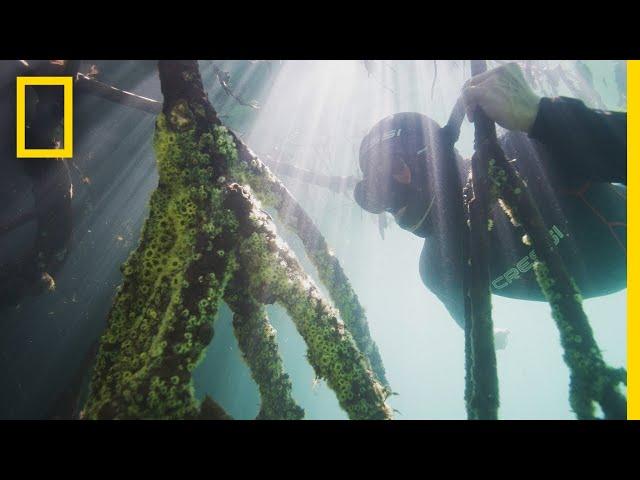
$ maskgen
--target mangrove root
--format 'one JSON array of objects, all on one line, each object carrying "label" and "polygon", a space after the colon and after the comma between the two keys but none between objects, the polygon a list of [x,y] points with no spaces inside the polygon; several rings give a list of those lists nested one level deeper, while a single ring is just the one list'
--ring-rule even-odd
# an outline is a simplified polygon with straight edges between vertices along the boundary
[{"label": "mangrove root", "polygon": [[[102,337],[85,412],[85,418],[220,418],[228,416],[209,397],[200,406],[194,397],[191,375],[213,336],[213,323],[220,301],[226,298],[236,314],[234,321],[241,346],[260,385],[263,403],[260,414],[262,418],[299,418],[302,412],[291,399],[289,382],[282,369],[273,338],[260,305],[276,300],[286,308],[308,346],[308,357],[318,377],[325,378],[350,418],[385,419],[392,415],[385,402],[388,392],[377,380],[366,357],[361,352],[335,310],[321,296],[310,277],[305,274],[292,253],[276,233],[272,222],[245,188],[233,181],[234,172],[240,172],[237,142],[220,123],[204,92],[197,65],[195,61],[160,61],[159,68],[164,99],[163,112],[157,119],[154,141],[159,173],[158,187],[151,197],[149,216],[144,225],[140,243],[123,266],[124,281],[118,292],[109,316],[107,329]],[[263,329],[256,331],[258,344],[269,352],[266,356],[252,356],[250,331],[255,325]],[[263,378],[264,368],[271,369]]]},{"label": "mangrove root", "polygon": [[564,359],[571,372],[570,397],[570,404],[579,419],[590,419],[595,417],[594,402],[598,403],[608,419],[626,419],[626,400],[617,387],[627,377],[623,369],[613,369],[605,364],[582,305],[582,300],[577,287],[566,269],[540,214],[524,182],[510,162],[508,162],[501,149],[493,148],[489,167],[493,195],[502,199],[506,212],[514,222],[521,224],[527,233],[538,259],[533,265],[538,282],[552,309],[552,315],[559,330],[561,343],[564,350]]},{"label": "mangrove root", "polygon": [[276,332],[269,322],[263,305],[266,301],[257,299],[248,289],[250,272],[242,254],[239,258],[239,269],[225,291],[225,300],[233,312],[233,322],[234,332],[244,359],[251,371],[252,377],[258,385],[261,399],[261,407],[257,419],[300,419],[304,417],[304,410],[296,404],[291,394],[292,385],[288,375],[284,371],[276,340]]},{"label": "mangrove root", "polygon": [[[470,263],[469,293],[470,325],[465,327],[470,333],[464,337],[471,343],[467,347],[467,353],[470,358],[471,378],[471,389],[468,393],[468,411],[470,419],[497,419],[498,415],[499,399],[496,358],[494,344],[492,319],[489,262],[489,236],[488,231],[489,209],[489,191],[487,138],[495,137],[495,125],[479,108],[474,115],[476,153],[472,156],[472,187],[473,195],[468,204],[470,224],[470,241],[467,245]],[[471,61],[472,75],[481,74],[486,68],[484,61]]]},{"label": "mangrove root", "polygon": [[236,136],[234,136],[239,155],[239,169],[233,174],[241,183],[250,185],[262,202],[275,208],[284,224],[293,230],[301,240],[309,258],[317,269],[321,282],[325,285],[334,304],[340,312],[341,317],[360,350],[364,353],[377,377],[386,387],[388,385],[382,360],[376,344],[372,340],[365,313],[338,259],[331,253],[324,237],[308,215],[288,190],[263,162]]},{"label": "mangrove root", "polygon": [[352,419],[391,419],[391,412],[385,402],[388,392],[376,379],[365,356],[359,351],[350,333],[338,316],[338,312],[325,301],[311,278],[303,270],[294,254],[278,236],[272,221],[246,189],[237,184],[228,186],[228,200],[225,204],[234,212],[240,223],[241,239],[238,246],[238,258],[242,259],[243,269],[247,272],[245,288],[248,294],[268,302],[275,300],[287,310],[308,347],[307,356],[318,378],[323,378],[336,393],[339,403]]}]

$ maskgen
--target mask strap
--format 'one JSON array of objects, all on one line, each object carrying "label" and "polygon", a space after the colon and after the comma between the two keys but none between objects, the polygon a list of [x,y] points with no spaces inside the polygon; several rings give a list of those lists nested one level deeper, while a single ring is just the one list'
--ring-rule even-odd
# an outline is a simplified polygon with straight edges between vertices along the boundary
[{"label": "mask strap", "polygon": [[419,228],[424,222],[428,216],[431,210],[434,203],[435,197],[435,193],[432,197],[431,201],[425,212],[421,218],[418,223],[417,223],[411,227],[404,229],[410,232],[413,232]]}]

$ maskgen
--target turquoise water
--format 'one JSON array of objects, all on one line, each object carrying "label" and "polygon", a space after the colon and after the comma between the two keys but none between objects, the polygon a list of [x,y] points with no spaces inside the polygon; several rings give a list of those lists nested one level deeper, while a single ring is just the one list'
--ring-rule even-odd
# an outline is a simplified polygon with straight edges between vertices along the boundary
[{"label": "turquoise water", "polygon": [[[466,419],[464,403],[464,340],[462,330],[455,324],[437,298],[425,288],[418,274],[418,258],[424,241],[395,226],[391,218],[383,240],[378,230],[377,217],[361,210],[351,198],[285,177],[281,178],[322,230],[343,266],[367,312],[371,332],[380,349],[391,387],[398,395],[389,398],[398,419]],[[326,174],[358,176],[357,153],[360,138],[380,118],[399,111],[419,111],[444,124],[468,73],[459,62],[438,62],[438,78],[432,95],[433,62],[378,62],[378,77],[369,76],[361,62],[331,61],[325,62],[284,62],[271,87],[260,96],[262,110],[244,123],[230,126],[245,133],[245,140],[257,153],[277,155],[296,165]],[[563,361],[558,333],[547,304],[492,296],[494,327],[510,329],[508,347],[497,352],[501,402],[500,419],[574,419],[568,403],[569,372]],[[218,320],[215,338],[204,361],[194,375],[197,394],[210,393],[237,418],[254,418],[259,408],[259,395],[242,360],[231,331],[229,311],[224,311]],[[277,331],[286,370],[292,375],[294,397],[311,419],[346,418],[334,396],[323,382],[315,383],[313,372],[304,359],[305,345],[282,310],[273,306],[268,312]],[[626,366],[626,290],[585,301],[585,308],[606,361],[614,367]],[[604,105],[619,110],[612,62],[587,62]],[[472,152],[473,128],[465,122],[457,148],[467,158]],[[297,239],[281,228],[281,233],[316,279],[315,273]],[[582,97],[588,105],[597,107],[591,95]],[[558,94],[573,96],[571,91],[559,89]]]},{"label": "turquoise water", "polygon": [[[87,351],[103,330],[116,289],[122,278],[118,268],[137,244],[157,177],[152,143],[155,116],[90,97],[76,108],[74,191],[74,241],[66,263],[55,275],[56,291],[22,300],[19,305],[0,311],[4,333],[0,338],[0,418],[47,418],[55,401],[73,381]],[[468,62],[438,61],[436,83],[433,61],[380,61],[367,63],[355,61],[215,61],[216,65],[230,73],[234,91],[245,100],[257,100],[261,107],[257,110],[239,105],[225,94],[215,77],[211,61],[200,61],[201,73],[213,104],[228,126],[233,129],[267,162],[275,158],[325,175],[360,176],[357,158],[360,141],[371,126],[386,115],[402,111],[419,111],[444,124],[469,73]],[[321,230],[342,265],[367,313],[372,338],[378,345],[394,395],[388,400],[398,419],[464,419],[464,334],[437,298],[423,284],[418,273],[418,259],[424,241],[395,226],[390,216],[382,239],[378,217],[361,210],[351,197],[284,176],[280,177]],[[573,419],[568,400],[569,372],[562,359],[558,333],[547,304],[493,297],[494,327],[511,330],[506,349],[497,351],[501,404],[499,416],[505,419]],[[193,378],[198,399],[208,393],[237,419],[255,418],[259,408],[258,390],[242,360],[232,329],[230,311],[223,305],[216,320],[214,338]],[[334,395],[323,381],[317,381],[305,357],[306,347],[286,313],[275,305],[266,309],[276,330],[285,368],[292,378],[294,399],[305,409],[307,419],[346,419]],[[611,295],[586,300],[584,305],[605,359],[612,367],[626,366],[626,289]],[[98,63],[102,80],[151,98],[162,99],[154,62],[112,61]],[[614,61],[587,61],[596,94],[586,85],[576,86],[579,95],[589,106],[625,109],[617,92]],[[322,290],[315,271],[296,236],[280,226],[278,230]],[[466,159],[472,154],[473,128],[465,121],[457,148]],[[20,237],[0,238],[0,254],[19,243]],[[12,208],[21,200],[0,189],[4,203]],[[583,67],[569,60],[561,65],[572,75]],[[532,62],[531,68],[555,68],[559,62]],[[563,84],[554,93],[576,97],[572,89]],[[541,95],[550,94],[550,86],[544,83],[533,87]],[[28,224],[22,234],[34,234]],[[80,181],[86,174],[91,184]]]}]

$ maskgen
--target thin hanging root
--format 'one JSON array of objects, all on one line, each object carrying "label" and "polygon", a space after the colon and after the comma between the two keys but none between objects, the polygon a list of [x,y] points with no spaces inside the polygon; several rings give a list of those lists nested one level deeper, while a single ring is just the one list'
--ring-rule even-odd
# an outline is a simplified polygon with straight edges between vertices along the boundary
[{"label": "thin hanging root", "polygon": [[[472,326],[471,313],[471,298],[468,294],[470,281],[470,260],[469,256],[471,237],[470,235],[464,235],[462,242],[462,255],[464,272],[463,279],[463,291],[466,295],[463,296],[465,321],[464,326],[464,334],[465,374],[465,379],[464,400],[468,418],[476,417],[473,406],[472,397],[474,392],[473,377],[473,368],[471,326]],[[468,204],[472,196],[472,189],[471,182],[467,182],[462,191],[463,204],[468,208]]]},{"label": "thin hanging root", "polygon": [[304,418],[304,410],[296,404],[291,394],[292,385],[288,375],[284,371],[276,340],[276,332],[269,322],[263,305],[248,290],[248,272],[242,257],[239,260],[240,267],[235,277],[225,291],[225,300],[234,313],[233,320],[234,332],[244,359],[250,368],[252,377],[259,387],[261,399],[261,407],[257,419],[272,420],[295,420]]},{"label": "thin hanging root", "polygon": [[[465,320],[464,336],[465,340],[465,382],[464,397],[467,414],[467,419],[477,419],[473,400],[474,390],[473,367],[472,349],[471,322],[467,316]],[[470,309],[470,305],[465,308]]]},{"label": "thin hanging root", "polygon": [[377,380],[365,356],[360,352],[351,335],[332,307],[323,298],[312,280],[302,269],[293,253],[277,235],[270,217],[263,212],[247,190],[236,184],[228,187],[226,193],[225,207],[233,211],[240,222],[241,239],[238,248],[238,254],[245,264],[244,270],[248,272],[246,290],[256,297],[275,300],[287,310],[308,347],[308,359],[315,371],[317,377],[325,379],[336,395],[341,406],[352,419],[391,419],[392,412],[385,402],[389,392]]},{"label": "thin hanging root", "polygon": [[468,410],[470,419],[498,419],[499,392],[493,330],[489,267],[488,204],[489,197],[486,153],[479,149],[472,158],[473,179],[473,197],[469,203],[470,230],[471,238],[469,247],[470,269],[469,295],[470,299],[469,334],[464,337],[469,343],[469,350],[472,384],[469,394]]},{"label": "thin hanging root", "polygon": [[[487,139],[496,137],[494,123],[478,108],[474,116],[474,142],[476,151],[472,158],[472,199],[468,202],[470,232],[469,241],[464,243],[470,264],[468,268],[469,277],[465,284],[468,289],[469,300],[465,300],[465,341],[468,342],[465,347],[466,365],[471,368],[471,374],[466,383],[467,387],[466,392],[468,415],[470,419],[498,419],[499,391],[493,331],[489,263],[489,206],[490,198],[489,183],[489,153],[486,148]],[[486,71],[486,61],[473,60],[471,64],[472,76]]]},{"label": "thin hanging root", "polygon": [[435,87],[437,82],[438,76],[438,68],[437,61],[433,59],[434,74],[432,83],[431,88],[431,99],[432,101],[434,97]]},{"label": "thin hanging root", "polygon": [[268,165],[274,174],[292,177],[300,181],[325,188],[337,193],[341,193],[346,194],[352,192],[358,181],[356,177],[352,176],[345,177],[325,175],[321,173],[301,168],[289,163],[275,160],[270,160]]},{"label": "thin hanging root", "polygon": [[494,193],[502,198],[514,220],[523,225],[539,260],[534,267],[538,282],[552,308],[552,315],[559,329],[561,342],[564,350],[564,359],[571,372],[570,403],[578,418],[583,419],[594,419],[594,402],[598,403],[608,419],[626,419],[626,400],[617,387],[626,377],[625,369],[611,369],[604,361],[583,308],[580,294],[573,280],[569,275],[558,252],[555,247],[542,218],[525,184],[516,171],[512,164],[507,161],[501,150],[496,149],[489,169],[493,184],[492,189]]},{"label": "thin hanging root", "polygon": [[364,309],[361,304],[337,258],[331,253],[323,236],[311,219],[284,185],[273,175],[268,167],[236,136],[234,137],[239,159],[238,168],[233,174],[234,178],[242,183],[248,183],[262,202],[276,209],[282,221],[298,235],[302,242],[308,256],[318,271],[320,279],[325,286],[347,329],[353,337],[360,351],[364,353],[378,379],[388,388],[388,384],[382,360],[377,346],[371,337]]}]

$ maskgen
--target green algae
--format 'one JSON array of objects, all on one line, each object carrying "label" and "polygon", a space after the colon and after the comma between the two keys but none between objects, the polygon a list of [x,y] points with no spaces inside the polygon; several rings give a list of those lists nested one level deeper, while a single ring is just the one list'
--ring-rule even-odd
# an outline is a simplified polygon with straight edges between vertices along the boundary
[{"label": "green algae", "polygon": [[582,298],[575,283],[571,281],[569,285],[561,285],[551,275],[548,267],[542,261],[536,261],[533,267],[539,284],[551,306],[553,317],[560,333],[560,338],[564,353],[564,359],[571,371],[570,404],[579,419],[595,419],[594,402],[599,402],[606,416],[618,418],[625,416],[626,405],[617,389],[617,385],[621,382],[620,371],[607,366],[594,339],[592,331],[582,307]]},{"label": "green algae", "polygon": [[213,335],[213,321],[226,284],[236,267],[234,254],[224,256],[212,267],[203,263],[208,250],[225,249],[238,225],[232,213],[221,208],[221,192],[210,187],[216,180],[212,167],[212,152],[206,145],[206,138],[200,143],[192,123],[192,114],[185,103],[178,103],[171,113],[171,123],[162,115],[158,116],[154,141],[159,174],[159,186],[151,196],[149,216],[144,225],[139,245],[122,267],[124,278],[109,316],[107,329],[102,338],[85,413],[85,418],[192,418],[199,412],[193,393],[191,375]]},{"label": "green algae", "polygon": [[383,385],[378,382],[365,356],[358,348],[343,321],[339,319],[337,311],[323,299],[313,281],[301,268],[292,251],[278,239],[267,216],[258,209],[254,209],[251,218],[253,233],[242,241],[239,247],[239,254],[247,263],[247,268],[251,273],[248,288],[249,292],[260,291],[266,287],[270,295],[286,309],[308,347],[307,357],[318,378],[325,379],[330,388],[335,392],[341,406],[348,414],[351,419],[391,419],[391,412],[385,401],[388,393]]},{"label": "green algae", "polygon": [[287,190],[263,163],[247,149],[242,160],[233,165],[230,175],[237,181],[251,185],[252,190],[261,202],[277,210],[280,218],[284,224],[300,237],[308,257],[316,268],[320,280],[326,288],[344,323],[359,348],[363,353],[377,377],[388,390],[388,384],[380,353],[370,334],[365,311],[342,268],[338,259],[330,250],[324,239],[313,223]]},{"label": "green algae", "polygon": [[523,225],[526,232],[522,239],[523,243],[533,247],[539,259],[534,264],[536,279],[552,310],[552,316],[559,330],[561,343],[564,351],[563,358],[570,370],[570,404],[579,419],[595,419],[595,402],[601,406],[606,418],[619,419],[626,418],[626,400],[618,389],[622,377],[626,376],[624,369],[614,369],[605,364],[582,304],[582,299],[577,286],[566,270],[540,214],[526,190],[526,184],[508,164],[501,168],[492,160],[489,165],[489,172],[492,183],[491,193],[496,198],[514,225]]},{"label": "green algae", "polygon": [[261,400],[261,405],[257,419],[271,420],[288,420],[303,419],[304,411],[295,401],[292,396],[292,385],[289,375],[285,373],[276,338],[276,331],[269,322],[263,303],[250,293],[246,287],[248,272],[241,257],[240,266],[235,277],[225,291],[225,300],[233,312],[233,326],[240,350],[245,361],[250,369],[252,377],[258,386]]},{"label": "green algae", "polygon": [[[234,311],[234,327],[242,351],[262,394],[259,418],[301,418],[304,413],[291,397],[291,383],[279,357],[274,331],[264,314],[265,288],[287,309],[307,344],[309,361],[319,377],[325,378],[350,418],[391,418],[391,413],[385,402],[387,391],[376,379],[365,356],[361,353],[334,309],[324,302],[317,291],[310,297],[307,289],[312,283],[292,256],[282,259],[282,252],[289,251],[257,205],[246,192],[239,203],[237,192],[245,190],[226,179],[238,171],[238,153],[233,139],[224,127],[217,125],[203,131],[199,117],[203,112],[191,110],[186,102],[178,101],[167,115],[158,116],[154,141],[159,173],[158,189],[151,195],[149,216],[145,223],[139,245],[122,267],[124,278],[109,315],[107,328],[102,337],[84,416],[89,419],[156,419],[229,418],[210,397],[200,404],[195,400],[191,376],[213,336],[213,323],[219,303],[225,297]],[[240,271],[244,274],[242,284],[226,289]]]}]

